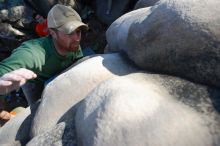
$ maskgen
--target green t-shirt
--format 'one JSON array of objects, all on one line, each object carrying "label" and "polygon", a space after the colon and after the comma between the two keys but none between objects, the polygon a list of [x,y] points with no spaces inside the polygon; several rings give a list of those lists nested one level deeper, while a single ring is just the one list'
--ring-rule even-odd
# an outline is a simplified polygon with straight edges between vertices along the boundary
[{"label": "green t-shirt", "polygon": [[79,47],[78,51],[74,53],[75,52],[70,52],[65,56],[63,56],[59,55],[55,48],[53,44],[52,38],[50,36],[41,38],[37,39],[31,40],[25,42],[19,47],[12,52],[11,56],[0,62],[0,76],[4,75],[4,74],[20,68],[26,68],[31,70],[35,72],[38,76],[36,80],[40,81],[44,81],[58,74],[65,69],[75,62],[75,61],[80,58],[84,56],[83,55],[81,48]]}]

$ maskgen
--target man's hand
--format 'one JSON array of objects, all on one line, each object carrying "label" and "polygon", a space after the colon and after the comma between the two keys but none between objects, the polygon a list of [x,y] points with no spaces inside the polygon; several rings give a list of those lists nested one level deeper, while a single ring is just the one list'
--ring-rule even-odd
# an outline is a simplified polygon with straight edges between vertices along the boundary
[{"label": "man's hand", "polygon": [[16,115],[13,115],[8,112],[3,110],[4,111],[0,111],[0,122],[1,120],[6,122],[7,121],[11,119],[11,118],[15,116]]},{"label": "man's hand", "polygon": [[21,86],[25,84],[27,80],[33,79],[37,77],[37,75],[32,71],[24,68],[20,68],[20,69],[7,73],[1,77],[0,78],[0,95],[3,95],[8,93],[14,90],[19,88]]}]

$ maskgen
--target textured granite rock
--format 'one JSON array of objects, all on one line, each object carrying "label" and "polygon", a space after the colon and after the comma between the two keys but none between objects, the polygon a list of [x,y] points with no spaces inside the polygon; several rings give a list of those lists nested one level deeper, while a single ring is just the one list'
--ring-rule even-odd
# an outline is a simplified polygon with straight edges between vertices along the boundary
[{"label": "textured granite rock", "polygon": [[[171,145],[186,146],[193,146],[197,145],[204,146],[210,145],[215,146],[219,145],[220,141],[220,117],[219,113],[220,107],[220,99],[219,101],[220,91],[200,85],[178,78],[169,76],[146,73],[136,73],[125,76],[112,78],[104,82],[91,92],[78,108],[76,116],[76,124],[78,140],[78,145],[103,146],[108,146],[112,145],[119,146],[131,146],[135,145],[144,146],[166,146]],[[213,106],[214,102],[217,106]]]},{"label": "textured granite rock", "polygon": [[65,113],[80,101],[85,98],[88,93],[92,91],[95,87],[103,81],[114,76],[120,76],[128,74],[137,70],[127,61],[123,59],[120,55],[116,53],[117,54],[110,54],[100,55],[87,60],[71,68],[67,71],[55,78],[52,82],[48,84],[44,91],[41,103],[37,111],[32,124],[32,137],[33,137],[51,128],[56,125],[56,124]]},{"label": "textured granite rock", "polygon": [[186,78],[193,81],[216,87],[220,87],[220,43],[220,16],[218,15],[220,12],[220,1],[216,0],[196,0],[192,1],[188,0],[162,0],[157,5],[133,11],[124,15],[115,21],[108,29],[106,34],[109,48],[110,51],[124,51],[133,62],[144,70],[153,71],[157,73],[163,73]]},{"label": "textured granite rock", "polygon": [[155,5],[159,0],[139,0],[135,5],[134,9],[137,9],[151,6]]}]

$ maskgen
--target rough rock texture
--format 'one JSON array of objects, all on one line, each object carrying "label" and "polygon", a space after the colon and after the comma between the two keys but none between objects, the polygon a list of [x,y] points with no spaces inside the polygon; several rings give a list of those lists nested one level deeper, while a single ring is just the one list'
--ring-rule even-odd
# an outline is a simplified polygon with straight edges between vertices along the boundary
[{"label": "rough rock texture", "polygon": [[[48,96],[48,101],[45,102],[47,97],[45,95],[38,110],[44,110],[46,114],[42,113],[40,120],[44,120],[38,126],[39,130],[30,142],[30,145],[40,144],[43,145],[77,145],[76,142],[80,145],[144,145],[157,145],[161,146],[170,145],[174,145],[177,143],[181,146],[208,145],[217,146],[220,142],[220,120],[219,116],[220,106],[220,91],[215,89],[200,85],[174,77],[147,73],[147,72],[127,75],[137,69],[126,63],[119,64],[119,60],[126,59],[117,54],[109,54],[104,56],[101,60],[99,56],[86,60],[64,73],[75,79],[74,71],[79,75],[85,73],[84,66],[95,69],[92,74],[99,76],[107,70],[111,70],[115,74],[120,74],[120,76],[114,75],[110,75],[104,83],[98,84],[94,82],[96,86],[88,93],[86,99],[81,102],[72,97],[71,102],[67,102],[62,98],[68,97],[70,93],[66,92],[59,93],[63,86],[58,86],[62,84],[63,80],[66,80],[66,76],[61,75],[58,83],[55,78],[53,82],[57,84],[57,88],[54,88],[51,93],[61,94],[55,98],[55,95]],[[68,107],[68,111],[63,111],[57,120],[57,114],[48,114],[55,109],[56,113],[63,109],[63,105]],[[76,87],[83,87],[80,85],[71,84],[64,86],[73,90]],[[65,122],[65,131],[62,124],[57,124],[61,122]],[[38,124],[38,120],[35,117],[34,124]],[[75,97],[76,91],[70,94]],[[45,92],[49,92],[46,87]],[[78,90],[83,88],[77,88]],[[53,119],[53,115],[56,117]],[[67,94],[64,96],[60,95]]]},{"label": "rough rock texture", "polygon": [[20,141],[22,145],[23,144],[27,143],[30,139],[30,134],[31,123],[35,114],[37,108],[39,104],[39,102],[38,102],[32,106],[30,111],[30,107],[26,108],[25,110],[20,112],[12,119],[8,122],[2,127],[0,129],[0,145],[13,142],[14,141]]},{"label": "rough rock texture", "polygon": [[30,118],[27,117],[30,115],[30,110],[28,110],[20,114],[15,118],[11,120],[12,121],[6,123],[0,130],[0,146],[1,144],[10,143],[12,141],[16,140],[20,140],[26,142],[27,142],[29,138],[29,134],[30,124],[31,123]]},{"label": "rough rock texture", "polygon": [[0,145],[2,146],[22,146],[20,142],[18,141],[13,141],[8,143],[2,144]]},{"label": "rough rock texture", "polygon": [[33,21],[32,14],[33,16],[33,11],[29,8],[25,6],[23,0],[4,0],[0,1],[0,60],[1,60],[9,56],[9,55],[13,49],[19,46],[22,42],[26,40],[34,37],[33,31],[31,25]]},{"label": "rough rock texture", "polygon": [[[78,145],[91,146],[105,146],[109,145],[120,146],[131,146],[135,145],[146,146],[166,146],[170,145],[185,146],[220,146],[220,93],[218,80],[219,60],[220,19],[219,12],[219,6],[220,2],[216,0],[163,0],[155,6],[136,10],[121,17],[113,23],[107,32],[107,36],[110,51],[121,51],[123,54],[115,53],[95,56],[82,60],[74,65],[68,70],[57,77],[45,88],[40,104],[35,115],[35,109],[30,113],[22,113],[11,120],[0,129],[0,144],[4,144],[17,143],[23,145],[55,145],[74,146]],[[163,75],[163,73],[168,73],[173,75]],[[138,67],[134,66],[133,61]],[[129,58],[123,55],[126,54]]]},{"label": "rough rock texture", "polygon": [[216,0],[192,0],[194,1],[186,0],[162,0],[159,4],[152,7],[145,8],[136,10],[124,15],[115,21],[107,30],[107,39],[110,51],[116,51],[120,50],[125,52],[129,57],[132,60],[142,69],[154,71],[158,73],[165,73],[186,78],[198,82],[213,86],[220,87],[220,29],[220,15],[216,15],[220,13],[220,1]]},{"label": "rough rock texture", "polygon": [[107,55],[102,55],[94,57],[83,62],[75,66],[68,71],[62,74],[55,79],[50,83],[49,83],[44,91],[42,101],[36,114],[33,122],[32,129],[32,137],[37,135],[53,127],[66,112],[76,104],[80,101],[86,97],[86,95],[100,83],[105,80],[113,76],[118,75],[118,76],[125,75],[131,72],[133,72],[136,70],[130,65],[126,64],[130,63],[125,60],[118,54],[105,54]]},{"label": "rough rock texture", "polygon": [[132,9],[137,0],[124,0],[119,2],[116,0],[95,0],[96,4],[96,14],[99,20],[104,23],[108,25],[109,25],[115,20],[122,15],[127,12],[131,9]]},{"label": "rough rock texture", "polygon": [[155,5],[159,0],[139,0],[135,5],[134,9],[137,9],[151,6]]},{"label": "rough rock texture", "polygon": [[29,142],[28,142],[27,146],[41,146],[45,145],[50,146],[62,146],[62,138],[65,127],[65,123],[61,123],[59,124],[58,124],[53,128],[50,130],[35,137]]},{"label": "rough rock texture", "polygon": [[77,5],[79,5],[78,2],[80,0],[46,0],[48,1],[42,0],[26,0],[27,4],[39,14],[45,18],[46,18],[49,11],[54,5],[58,3],[60,4],[67,5],[73,8],[78,11],[78,9]]},{"label": "rough rock texture", "polygon": [[3,21],[7,21],[14,22],[20,20],[23,22],[28,22],[32,21],[32,17],[31,15],[33,14],[31,9],[30,8],[25,6],[23,0],[16,0],[12,1],[8,0],[1,0],[0,3],[0,20]]},{"label": "rough rock texture", "polygon": [[[220,95],[220,91],[203,86],[175,77],[144,73],[137,73],[121,77],[110,79],[101,84],[92,92],[87,96],[78,109],[76,117],[76,124],[78,140],[78,145],[103,146],[111,145],[120,146],[131,146],[135,145],[144,146],[166,146],[171,145],[186,146],[193,146],[197,145],[204,146],[210,145],[215,146],[219,145],[220,141],[220,115],[219,117],[220,103],[219,97]],[[213,106],[213,103],[217,103],[218,107]]]}]

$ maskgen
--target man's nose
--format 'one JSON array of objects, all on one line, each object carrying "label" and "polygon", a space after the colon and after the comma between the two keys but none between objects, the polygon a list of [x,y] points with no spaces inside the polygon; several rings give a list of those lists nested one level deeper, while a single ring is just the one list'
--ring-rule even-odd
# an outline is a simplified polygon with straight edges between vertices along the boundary
[{"label": "man's nose", "polygon": [[81,39],[81,34],[75,33],[71,35],[71,38],[77,41],[80,41]]}]

